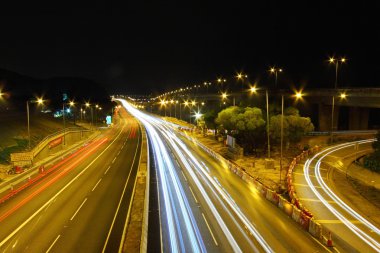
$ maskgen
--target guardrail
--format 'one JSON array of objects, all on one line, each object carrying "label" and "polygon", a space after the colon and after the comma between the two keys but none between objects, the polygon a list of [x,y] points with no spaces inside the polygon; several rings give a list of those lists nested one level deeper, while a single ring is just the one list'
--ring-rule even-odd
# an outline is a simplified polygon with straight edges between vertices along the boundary
[{"label": "guardrail", "polygon": [[42,139],[32,150],[33,158],[51,141],[61,136],[66,135],[69,133],[78,132],[88,132],[92,130],[90,130],[77,127],[70,127],[63,130],[61,130],[51,134]]},{"label": "guardrail", "polygon": [[[346,130],[342,131],[333,131],[333,134],[336,135],[356,134],[375,134],[379,131],[375,130]],[[329,131],[315,131],[305,134],[308,136],[326,136],[331,135],[331,132]]]}]

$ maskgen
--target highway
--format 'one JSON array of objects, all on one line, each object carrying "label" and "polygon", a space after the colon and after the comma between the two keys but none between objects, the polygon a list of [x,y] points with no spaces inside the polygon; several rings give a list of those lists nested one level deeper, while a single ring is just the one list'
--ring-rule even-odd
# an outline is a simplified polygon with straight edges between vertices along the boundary
[{"label": "highway", "polygon": [[[347,198],[344,198],[345,191],[338,192],[334,186],[334,173],[347,173],[344,164],[345,159],[363,154],[369,150],[373,139],[367,140],[345,143],[327,148],[316,154],[306,161],[304,165],[298,165],[294,173],[294,180],[298,197],[303,205],[313,213],[315,219],[331,232],[333,242],[337,249],[343,252],[380,252],[380,229],[364,216],[366,215],[359,212],[357,208],[348,202],[345,202]],[[340,177],[340,180],[346,180],[346,177]]]},{"label": "highway", "polygon": [[[120,100],[130,113],[139,119],[145,127],[153,150],[150,152],[154,155],[158,181],[161,231],[162,242],[161,251],[166,252],[326,252],[330,251],[295,223],[284,213],[260,195],[252,185],[246,183],[230,171],[225,164],[216,160],[198,146],[181,135],[176,126],[153,116],[144,113],[136,109],[124,100]],[[157,252],[157,249],[149,249],[148,243],[148,252]]]},{"label": "highway", "polygon": [[0,205],[0,252],[117,252],[122,245],[122,238],[125,227],[134,187],[141,150],[141,134],[138,122],[127,114],[125,110],[120,110],[121,119],[120,123],[97,138],[57,164],[46,168],[47,175],[13,197]]}]

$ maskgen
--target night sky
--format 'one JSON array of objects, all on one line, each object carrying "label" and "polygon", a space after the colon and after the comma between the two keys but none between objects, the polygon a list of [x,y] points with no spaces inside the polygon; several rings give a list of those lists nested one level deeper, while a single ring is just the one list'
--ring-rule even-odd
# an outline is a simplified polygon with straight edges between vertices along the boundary
[{"label": "night sky", "polygon": [[160,92],[166,89],[215,80],[218,76],[231,77],[237,72],[243,71],[249,75],[251,82],[257,81],[262,87],[272,80],[268,77],[268,68],[273,65],[281,66],[285,71],[279,79],[280,86],[334,87],[335,69],[325,61],[332,55],[347,57],[348,61],[339,71],[339,86],[380,87],[380,9],[376,1],[353,1],[352,5],[344,1],[256,1],[220,3],[185,1],[143,3],[139,1],[118,3],[109,1],[94,1],[82,4],[78,1],[74,3],[51,1],[49,5],[32,3],[25,5],[18,3],[1,8],[0,23],[0,67],[37,78],[64,76],[85,77],[101,83],[112,93],[122,92],[146,94]]}]

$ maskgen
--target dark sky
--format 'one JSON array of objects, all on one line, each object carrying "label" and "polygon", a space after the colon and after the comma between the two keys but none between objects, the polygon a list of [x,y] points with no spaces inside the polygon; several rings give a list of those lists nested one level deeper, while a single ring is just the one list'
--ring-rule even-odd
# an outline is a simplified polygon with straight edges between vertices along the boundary
[{"label": "dark sky", "polygon": [[258,80],[261,86],[269,82],[267,70],[273,63],[285,69],[279,81],[282,85],[304,85],[308,87],[333,86],[335,76],[334,68],[326,63],[329,55],[346,56],[349,62],[339,70],[340,86],[380,86],[380,10],[377,1],[354,1],[350,4],[345,1],[249,1],[245,2],[231,1],[222,4],[217,2],[173,1],[127,2],[95,1],[81,4],[79,0],[73,3],[52,1],[49,5],[32,3],[25,5],[18,3],[1,8],[0,23],[0,67],[35,77],[42,78],[57,76],[77,76],[92,79],[105,85],[110,92],[149,93],[215,79],[220,75],[228,77],[241,70],[249,74],[251,81]]}]

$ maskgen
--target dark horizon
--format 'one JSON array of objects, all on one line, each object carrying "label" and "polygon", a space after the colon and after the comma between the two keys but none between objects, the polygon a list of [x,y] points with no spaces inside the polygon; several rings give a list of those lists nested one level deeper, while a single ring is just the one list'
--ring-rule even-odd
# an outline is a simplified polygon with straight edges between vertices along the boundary
[{"label": "dark horizon", "polygon": [[274,79],[267,73],[270,66],[282,67],[284,71],[277,81],[281,86],[333,87],[335,79],[335,67],[328,64],[327,59],[331,56],[343,56],[348,58],[347,64],[339,68],[339,86],[372,87],[379,87],[380,79],[376,73],[380,70],[380,65],[376,60],[380,55],[380,36],[377,32],[380,25],[379,18],[376,13],[377,3],[350,4],[337,1],[313,3],[285,3],[273,1],[268,3],[250,3],[254,6],[238,3],[228,5],[204,3],[157,3],[145,4],[137,3],[129,4],[97,2],[90,5],[80,4],[73,8],[69,6],[38,6],[32,5],[22,11],[14,6],[9,8],[1,18],[2,22],[3,38],[0,42],[0,68],[6,69],[37,78],[50,78],[58,76],[87,78],[101,84],[111,93],[159,94],[167,90],[174,89],[192,84],[215,80],[220,76],[231,77],[242,71],[248,74],[251,81],[258,81],[261,86],[270,85]]}]

